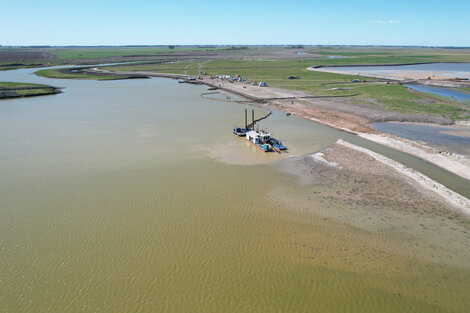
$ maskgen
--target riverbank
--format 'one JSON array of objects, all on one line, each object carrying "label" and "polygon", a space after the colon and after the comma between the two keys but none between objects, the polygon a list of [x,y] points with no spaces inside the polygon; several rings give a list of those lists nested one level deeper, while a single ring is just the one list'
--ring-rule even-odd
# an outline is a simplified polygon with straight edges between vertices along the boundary
[{"label": "riverbank", "polygon": [[[361,136],[366,139],[415,156],[447,170],[466,179],[470,180],[470,156],[456,154],[437,150],[422,143],[418,143],[398,137],[378,132],[371,124],[380,121],[417,122],[426,123],[449,124],[453,122],[441,117],[406,114],[398,112],[391,112],[358,105],[351,102],[349,98],[337,97],[316,97],[306,92],[270,87],[263,87],[224,80],[207,76],[202,76],[193,83],[205,85],[238,95],[250,101],[262,103],[266,106],[276,109],[344,131]],[[142,71],[116,72],[95,68],[90,68],[85,71],[91,74],[96,73],[103,75],[110,75],[115,74],[126,75],[130,74],[188,80],[191,76],[182,74],[159,73]]]}]

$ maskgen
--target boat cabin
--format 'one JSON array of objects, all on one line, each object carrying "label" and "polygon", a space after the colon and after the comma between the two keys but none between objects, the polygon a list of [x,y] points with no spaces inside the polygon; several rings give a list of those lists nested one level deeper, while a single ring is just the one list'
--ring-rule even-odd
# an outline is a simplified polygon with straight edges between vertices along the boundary
[{"label": "boat cabin", "polygon": [[246,132],[246,139],[256,144],[259,144],[260,142],[260,138],[259,134],[255,131],[251,130],[251,131]]},{"label": "boat cabin", "polygon": [[262,130],[258,131],[258,133],[263,141],[266,141],[271,139],[272,134],[267,130]]},{"label": "boat cabin", "polygon": [[271,138],[271,133],[265,130],[255,131],[252,130],[246,133],[246,139],[254,142],[255,143],[264,143],[270,140]]}]

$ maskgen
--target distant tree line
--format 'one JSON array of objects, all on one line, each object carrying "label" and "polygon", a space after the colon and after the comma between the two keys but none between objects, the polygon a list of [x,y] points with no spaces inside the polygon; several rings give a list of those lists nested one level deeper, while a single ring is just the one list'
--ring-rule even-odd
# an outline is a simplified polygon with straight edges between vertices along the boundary
[{"label": "distant tree line", "polygon": [[230,47],[226,49],[228,50],[246,50],[250,49],[246,46],[230,46]]}]

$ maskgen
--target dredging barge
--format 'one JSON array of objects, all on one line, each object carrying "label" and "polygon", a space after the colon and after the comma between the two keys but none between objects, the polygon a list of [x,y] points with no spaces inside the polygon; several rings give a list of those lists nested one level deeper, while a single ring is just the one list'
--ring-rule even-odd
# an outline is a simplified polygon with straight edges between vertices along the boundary
[{"label": "dredging barge", "polygon": [[245,109],[245,128],[240,127],[236,127],[232,130],[234,134],[240,137],[245,137],[247,141],[248,141],[261,150],[265,152],[276,152],[281,153],[281,151],[286,151],[287,147],[282,144],[282,142],[273,137],[271,133],[267,129],[259,130],[255,130],[254,110],[252,110],[252,123],[249,125],[247,125],[247,109]]}]

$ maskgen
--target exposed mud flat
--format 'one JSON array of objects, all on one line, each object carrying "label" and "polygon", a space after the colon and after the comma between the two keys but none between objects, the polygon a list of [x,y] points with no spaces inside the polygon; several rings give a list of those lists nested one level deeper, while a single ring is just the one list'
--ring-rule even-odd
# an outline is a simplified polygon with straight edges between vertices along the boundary
[{"label": "exposed mud flat", "polygon": [[452,191],[415,170],[408,168],[397,162],[369,150],[349,143],[339,139],[334,145],[312,154],[292,158],[279,162],[280,168],[284,171],[298,176],[302,185],[307,185],[315,183],[323,183],[329,180],[351,182],[355,185],[348,193],[337,193],[350,200],[365,201],[365,203],[381,203],[385,205],[400,203],[406,205],[414,205],[420,201],[438,203],[441,208],[452,209],[470,216],[470,200]]},{"label": "exposed mud flat", "polygon": [[316,153],[284,159],[275,165],[280,171],[284,186],[272,191],[271,195],[281,205],[303,214],[309,213],[314,216],[352,226],[363,231],[376,233],[385,238],[401,238],[406,241],[415,240],[420,242],[420,248],[407,248],[402,252],[413,258],[458,266],[469,267],[468,259],[470,251],[470,224],[468,199],[445,189],[435,189],[435,184],[439,185],[420,173],[407,175],[393,164],[389,164],[363,151],[356,150],[354,145],[340,141],[335,144]]}]

